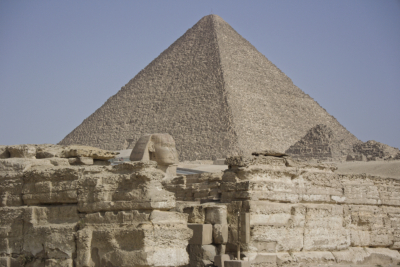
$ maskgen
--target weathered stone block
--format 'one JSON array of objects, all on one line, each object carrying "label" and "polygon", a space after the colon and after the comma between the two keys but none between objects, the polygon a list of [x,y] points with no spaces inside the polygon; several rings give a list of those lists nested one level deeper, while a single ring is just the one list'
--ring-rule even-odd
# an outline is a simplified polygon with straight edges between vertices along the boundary
[{"label": "weathered stone block", "polygon": [[0,209],[0,255],[6,255],[17,254],[21,253],[24,239],[23,232],[23,222],[24,212],[25,208],[14,208],[4,207]]},{"label": "weathered stone block", "polygon": [[212,243],[212,225],[210,224],[188,224],[188,227],[193,230],[193,235],[191,239],[189,240],[189,244],[207,245]]},{"label": "weathered stone block", "polygon": [[217,206],[212,206],[206,207],[206,210],[205,223],[214,224],[227,224],[227,210],[226,206],[219,205]]},{"label": "weathered stone block", "polygon": [[80,176],[79,169],[75,167],[51,166],[52,167],[40,168],[38,167],[32,168],[24,173],[24,182],[22,194],[22,198],[25,204],[30,205],[58,203],[77,203],[78,199],[77,198],[78,180]]},{"label": "weathered stone block", "polygon": [[165,175],[162,171],[155,168],[155,162],[139,162],[125,163],[110,167],[93,166],[85,168],[83,175],[80,179],[80,184],[78,202],[78,209],[82,212],[90,213],[99,211],[120,210],[151,210],[155,209],[162,210],[168,210],[175,207],[175,197],[173,193],[163,189],[162,181]]},{"label": "weathered stone block", "polygon": [[74,157],[72,158],[68,158],[68,161],[70,165],[93,165],[94,161],[93,162],[93,158],[87,157]]},{"label": "weathered stone block", "polygon": [[7,149],[7,146],[1,145],[0,146],[0,159],[5,159],[10,157],[10,154]]},{"label": "weathered stone block", "polygon": [[186,224],[188,215],[186,214],[181,213],[177,212],[165,211],[154,210],[153,212],[152,210],[150,217],[150,221],[154,224]]},{"label": "weathered stone block", "polygon": [[241,215],[240,220],[241,218],[241,230],[240,228],[241,234],[241,242],[246,244],[250,242],[250,213],[248,213],[242,212]]},{"label": "weathered stone block", "polygon": [[107,160],[100,160],[94,159],[93,161],[93,165],[106,166],[112,165],[111,164],[111,162]]},{"label": "weathered stone block", "polygon": [[228,225],[226,224],[217,224],[213,225],[213,243],[218,244],[226,244],[228,240]]},{"label": "weathered stone block", "polygon": [[312,264],[316,265],[320,264],[331,265],[335,264],[335,258],[331,252],[325,251],[318,252],[314,251],[310,252],[293,252],[292,255],[297,261],[300,265],[301,266],[308,266]]},{"label": "weathered stone block", "polygon": [[270,254],[262,253],[258,253],[255,259],[251,261],[251,264],[255,266],[266,267],[271,267],[276,266],[277,258],[276,254]]},{"label": "weathered stone block", "polygon": [[68,158],[75,157],[88,157],[93,159],[108,160],[114,158],[114,157],[119,154],[116,152],[104,150],[94,147],[86,146],[72,145],[64,148],[62,152],[60,157]]},{"label": "weathered stone block", "polygon": [[11,146],[8,146],[7,149],[10,154],[10,157],[13,158],[27,158],[36,159],[36,147],[32,145],[15,145]]},{"label": "weathered stone block", "polygon": [[188,221],[188,223],[198,223],[203,224],[205,220],[205,211],[204,207],[200,205],[196,205],[196,206],[185,207],[183,210],[183,212],[189,214]]},{"label": "weathered stone block", "polygon": [[335,205],[330,205],[309,204],[305,205],[306,209],[304,240],[304,250],[307,251],[330,250],[342,250],[348,248],[350,244],[350,230],[344,227],[345,223],[344,219],[343,206]]},{"label": "weathered stone block", "polygon": [[250,262],[248,261],[232,260],[228,260],[227,262],[226,260],[224,266],[227,267],[250,267]]},{"label": "weathered stone block", "polygon": [[225,265],[225,261],[229,261],[230,260],[230,256],[226,254],[220,254],[222,255],[218,255],[214,257],[214,265],[216,265],[218,267],[224,267]]}]

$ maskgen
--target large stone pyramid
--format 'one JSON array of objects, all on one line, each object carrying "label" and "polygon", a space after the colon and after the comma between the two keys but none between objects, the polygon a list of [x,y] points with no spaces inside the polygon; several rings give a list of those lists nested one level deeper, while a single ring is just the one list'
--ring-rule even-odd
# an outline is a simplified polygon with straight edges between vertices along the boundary
[{"label": "large stone pyramid", "polygon": [[132,148],[141,135],[151,133],[170,133],[175,140],[181,160],[189,160],[219,158],[242,153],[247,154],[260,149],[268,149],[284,151],[305,135],[307,131],[318,124],[323,124],[329,127],[349,150],[358,139],[344,128],[340,123],[293,83],[289,78],[219,16],[210,15],[204,17],[132,79],[116,94],[108,99],[105,104],[98,109],[62,140],[59,144],[77,144],[88,145],[110,150],[118,150]]}]

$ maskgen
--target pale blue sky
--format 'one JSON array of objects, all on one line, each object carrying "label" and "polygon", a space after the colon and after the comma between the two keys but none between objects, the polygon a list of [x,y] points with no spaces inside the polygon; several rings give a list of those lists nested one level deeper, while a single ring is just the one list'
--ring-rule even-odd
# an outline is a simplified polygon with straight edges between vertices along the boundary
[{"label": "pale blue sky", "polygon": [[87,1],[0,0],[0,144],[5,145],[28,143],[57,143],[78,125],[201,18],[211,13],[219,15],[270,60],[291,78],[296,85],[313,98],[361,141],[374,140],[400,148],[400,0],[346,0],[324,1],[317,0],[245,1]]}]

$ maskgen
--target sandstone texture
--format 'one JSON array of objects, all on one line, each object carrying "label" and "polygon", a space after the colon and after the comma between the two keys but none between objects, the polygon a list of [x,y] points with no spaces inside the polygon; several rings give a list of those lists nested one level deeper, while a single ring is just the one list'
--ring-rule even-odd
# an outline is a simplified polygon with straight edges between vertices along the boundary
[{"label": "sandstone texture", "polygon": [[[219,173],[206,173],[172,177],[158,166],[157,161],[142,160],[113,166],[89,165],[70,165],[71,160],[94,159],[81,154],[72,154],[70,158],[53,157],[40,159],[21,157],[0,159],[0,266],[48,267],[53,266],[72,267],[191,266],[272,266],[276,267],[327,266],[397,266],[400,262],[400,180],[363,174],[345,174],[336,172],[337,168],[334,164],[314,164],[293,159],[283,153],[270,150],[255,152],[251,155],[230,157],[225,160],[229,168]],[[236,257],[238,243],[241,249],[240,262]],[[52,156],[59,147],[51,146]],[[39,146],[30,145],[40,152]]]},{"label": "sandstone texture", "polygon": [[284,151],[303,137],[316,125],[323,124],[330,128],[339,141],[341,147],[350,149],[358,140],[311,98],[300,89],[280,70],[221,18],[216,15],[210,15],[203,18],[140,72],[104,104],[63,139],[59,144],[63,145],[80,144],[112,150],[132,149],[141,136],[148,133],[168,133],[174,137],[181,160],[218,159],[233,155],[249,154],[254,151],[266,149]]},{"label": "sandstone texture", "polygon": [[217,255],[212,263],[219,266],[221,257],[233,259],[236,255],[236,250],[238,239],[238,213],[240,213],[239,233],[242,258],[247,258],[252,266],[394,266],[400,262],[400,249],[398,233],[400,229],[400,184],[398,179],[385,178],[363,174],[337,174],[335,164],[314,164],[294,160],[286,156],[270,156],[271,153],[256,152],[251,156],[241,156],[231,157],[226,160],[229,167],[218,181],[220,202],[212,202],[208,195],[204,194],[199,200],[204,203],[193,202],[193,185],[206,187],[214,182],[216,176],[202,174],[197,176],[197,183],[187,183],[192,179],[189,175],[174,178],[168,182],[167,189],[182,197],[187,196],[187,201],[180,201],[176,209],[189,215],[188,220],[199,228],[201,224],[213,226],[213,243],[190,245],[190,266],[208,266],[209,262],[207,254],[202,246],[214,246],[217,250]]},{"label": "sandstone texture", "polygon": [[64,158],[88,158],[96,160],[101,160],[106,161],[115,157],[118,155],[118,152],[109,151],[101,149],[94,147],[75,145],[65,146],[49,144],[42,144],[38,145],[28,144],[24,145],[0,146],[0,159],[9,158],[29,158],[33,159]]},{"label": "sandstone texture", "polygon": [[[8,158],[0,160],[0,266],[9,267],[19,266],[32,267],[78,267],[111,266],[115,267],[142,266],[182,266],[189,263],[189,257],[186,250],[189,240],[192,236],[192,230],[187,227],[188,214],[168,210],[175,208],[175,195],[163,188],[162,182],[166,174],[157,168],[157,163],[152,161],[127,163],[114,166],[76,165],[69,165],[67,159],[57,158],[65,161],[65,165],[51,159],[15,158]],[[88,148],[79,149],[73,148],[70,156],[91,155]]]}]

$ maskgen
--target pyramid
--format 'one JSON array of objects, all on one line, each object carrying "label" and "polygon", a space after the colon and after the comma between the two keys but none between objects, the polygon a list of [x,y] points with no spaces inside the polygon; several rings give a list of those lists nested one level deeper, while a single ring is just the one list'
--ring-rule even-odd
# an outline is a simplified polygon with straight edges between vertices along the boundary
[{"label": "pyramid", "polygon": [[291,146],[284,152],[286,153],[294,158],[300,158],[306,160],[314,159],[325,160],[335,159],[339,160],[343,156],[341,153],[341,144],[340,140],[337,140],[335,135],[333,131],[328,126],[322,124],[318,124],[310,129],[304,137]]},{"label": "pyramid", "polygon": [[318,124],[326,124],[349,149],[359,140],[349,132],[333,117],[308,95],[293,84],[289,78],[219,16],[210,15],[204,17],[148,65],[59,143],[63,145],[76,144],[93,146],[109,150],[119,150],[132,148],[141,135],[153,133],[168,133],[173,136],[181,160],[223,158],[231,155],[246,154],[263,149],[285,151],[306,134],[308,130]]}]

